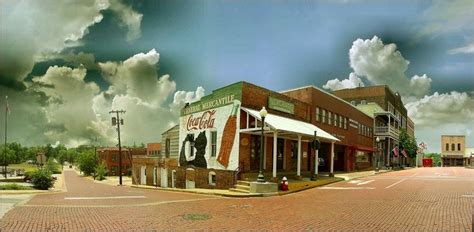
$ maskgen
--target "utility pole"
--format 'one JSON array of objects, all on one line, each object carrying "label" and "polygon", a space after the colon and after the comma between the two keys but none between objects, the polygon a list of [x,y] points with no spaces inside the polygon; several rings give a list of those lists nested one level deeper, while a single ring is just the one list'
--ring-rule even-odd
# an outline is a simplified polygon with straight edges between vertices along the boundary
[{"label": "utility pole", "polygon": [[123,119],[120,119],[120,114],[118,113],[125,113],[125,111],[123,110],[113,110],[108,113],[112,114],[115,113],[116,115],[116,117],[112,117],[112,125],[115,126],[115,125],[117,126],[118,136],[119,154],[119,185],[122,185],[122,161],[121,144],[120,129],[120,125],[123,125]]},{"label": "utility pole", "polygon": [[6,180],[7,178],[7,156],[6,158],[7,150],[7,119],[9,110],[8,101],[8,96],[5,96],[5,127],[4,150],[4,176]]}]

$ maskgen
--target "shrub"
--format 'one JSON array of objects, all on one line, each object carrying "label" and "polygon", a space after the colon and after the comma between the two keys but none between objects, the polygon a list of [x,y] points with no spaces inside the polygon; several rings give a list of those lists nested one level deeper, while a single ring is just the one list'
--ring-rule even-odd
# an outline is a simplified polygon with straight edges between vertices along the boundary
[{"label": "shrub", "polygon": [[39,170],[32,173],[31,178],[32,183],[34,188],[42,190],[46,190],[53,186],[53,184],[54,182],[50,172],[48,170],[44,169],[43,170]]},{"label": "shrub", "polygon": [[17,184],[13,183],[13,184],[0,185],[0,190],[31,190],[32,188],[30,187]]},{"label": "shrub", "polygon": [[106,166],[104,162],[101,163],[95,168],[96,178],[100,181],[104,180],[107,173]]},{"label": "shrub", "polygon": [[55,158],[50,157],[47,161],[45,167],[48,170],[52,173],[55,174],[60,174],[61,172],[59,165],[60,166],[54,159]]},{"label": "shrub", "polygon": [[84,151],[86,152],[81,153],[79,157],[78,164],[79,162],[79,169],[85,174],[83,175],[89,176],[96,171],[95,170],[95,169],[97,165],[97,158],[93,152],[89,151]]}]

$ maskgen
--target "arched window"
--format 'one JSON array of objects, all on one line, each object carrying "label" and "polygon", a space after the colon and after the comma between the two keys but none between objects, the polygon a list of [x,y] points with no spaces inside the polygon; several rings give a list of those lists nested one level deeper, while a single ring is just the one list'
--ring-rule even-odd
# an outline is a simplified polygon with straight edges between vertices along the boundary
[{"label": "arched window", "polygon": [[455,143],[451,144],[451,150],[454,151],[455,151],[455,144],[453,144]]},{"label": "arched window", "polygon": [[458,143],[458,151],[461,151],[461,145],[462,144]]},{"label": "arched window", "polygon": [[447,142],[446,145],[445,150],[448,151],[449,151],[449,144]]}]

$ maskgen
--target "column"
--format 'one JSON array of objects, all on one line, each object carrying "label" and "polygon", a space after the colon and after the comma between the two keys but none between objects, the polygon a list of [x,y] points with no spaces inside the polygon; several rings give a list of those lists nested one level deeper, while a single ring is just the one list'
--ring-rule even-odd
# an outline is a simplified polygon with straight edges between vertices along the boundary
[{"label": "column", "polygon": [[301,135],[298,135],[298,146],[297,163],[297,176],[300,177],[301,175],[300,171],[301,167]]},{"label": "column", "polygon": [[266,146],[267,142],[267,138],[265,135],[263,139],[264,140],[263,145],[264,143],[263,152],[263,170],[266,170],[266,164],[267,144]]},{"label": "column", "polygon": [[273,133],[273,178],[276,178],[277,176],[277,133],[275,130]]},{"label": "column", "polygon": [[316,156],[315,161],[315,175],[318,175],[318,171],[319,159],[319,150],[316,150],[315,153],[315,158]]},{"label": "column", "polygon": [[333,177],[334,175],[334,142],[331,142],[330,160],[330,172],[329,176]]}]

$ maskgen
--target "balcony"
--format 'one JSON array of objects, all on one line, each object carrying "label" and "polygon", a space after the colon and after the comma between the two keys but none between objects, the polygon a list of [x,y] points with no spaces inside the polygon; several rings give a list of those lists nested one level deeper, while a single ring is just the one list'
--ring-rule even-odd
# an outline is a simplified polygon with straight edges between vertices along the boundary
[{"label": "balcony", "polygon": [[387,137],[391,137],[395,139],[398,139],[399,137],[399,130],[392,126],[376,126],[374,129],[375,136]]}]

